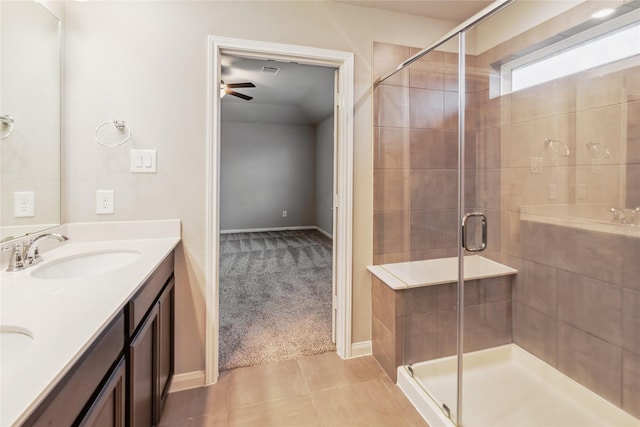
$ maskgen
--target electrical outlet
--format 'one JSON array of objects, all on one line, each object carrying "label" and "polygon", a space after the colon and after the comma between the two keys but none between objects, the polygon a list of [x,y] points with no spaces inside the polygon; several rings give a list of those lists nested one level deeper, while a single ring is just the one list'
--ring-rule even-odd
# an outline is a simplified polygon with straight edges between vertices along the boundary
[{"label": "electrical outlet", "polygon": [[35,217],[35,209],[34,192],[14,192],[14,218],[27,217]]},{"label": "electrical outlet", "polygon": [[533,173],[542,173],[543,158],[541,157],[531,157],[530,160],[530,172]]},{"label": "electrical outlet", "polygon": [[282,217],[285,218],[286,218],[288,214],[286,210],[283,210],[282,213]]},{"label": "electrical outlet", "polygon": [[585,184],[579,184],[577,185],[576,194],[576,198],[580,200],[586,199],[587,195],[587,185]]},{"label": "electrical outlet", "polygon": [[114,214],[114,190],[97,190],[96,195],[96,214]]}]

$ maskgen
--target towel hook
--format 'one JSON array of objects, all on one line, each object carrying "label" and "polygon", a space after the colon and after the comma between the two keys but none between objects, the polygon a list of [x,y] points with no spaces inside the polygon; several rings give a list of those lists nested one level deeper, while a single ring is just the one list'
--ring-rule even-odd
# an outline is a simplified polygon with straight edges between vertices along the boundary
[{"label": "towel hook", "polygon": [[7,133],[0,134],[0,140],[4,140],[8,138],[10,136],[14,129],[14,119],[12,116],[8,115],[3,115],[1,116],[0,117],[0,124],[1,124],[3,128],[8,127],[9,129]]},{"label": "towel hook", "polygon": [[[125,143],[129,140],[131,134],[131,130],[124,120],[114,120],[112,121],[107,121],[100,124],[96,128],[94,132],[94,137],[97,143],[103,146],[108,147],[115,147],[121,145]],[[120,131],[125,131],[126,135],[123,140],[117,143],[113,144],[108,144],[100,140],[98,136],[98,132],[100,128],[108,124],[112,124]]]},{"label": "towel hook", "polygon": [[570,151],[566,144],[555,139],[545,138],[544,142],[547,147],[555,154],[561,157],[569,157]]}]

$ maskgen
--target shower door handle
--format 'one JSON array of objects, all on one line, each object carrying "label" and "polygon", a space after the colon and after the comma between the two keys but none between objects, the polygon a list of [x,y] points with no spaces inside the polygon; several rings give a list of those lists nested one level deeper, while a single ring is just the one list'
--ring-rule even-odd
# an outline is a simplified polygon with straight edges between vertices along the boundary
[{"label": "shower door handle", "polygon": [[[480,252],[486,249],[487,245],[487,221],[486,217],[483,213],[476,212],[470,213],[464,215],[462,219],[462,224],[461,228],[462,232],[462,245],[465,250],[469,252]],[[480,246],[474,247],[469,247],[467,240],[467,220],[470,218],[480,218],[482,230],[482,241]]]}]

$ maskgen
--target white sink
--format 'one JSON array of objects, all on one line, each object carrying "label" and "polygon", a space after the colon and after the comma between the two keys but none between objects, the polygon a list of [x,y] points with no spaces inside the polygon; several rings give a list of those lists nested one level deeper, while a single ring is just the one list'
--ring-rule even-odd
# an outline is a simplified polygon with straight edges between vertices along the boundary
[{"label": "white sink", "polygon": [[0,371],[4,372],[8,368],[21,358],[22,355],[28,350],[32,343],[35,335],[29,330],[18,326],[0,325]]},{"label": "white sink", "polygon": [[134,262],[141,257],[141,253],[136,251],[124,250],[111,250],[104,251],[85,253],[64,258],[46,264],[33,270],[31,274],[33,277],[41,279],[63,279],[78,278],[98,275],[104,273],[121,268]]}]

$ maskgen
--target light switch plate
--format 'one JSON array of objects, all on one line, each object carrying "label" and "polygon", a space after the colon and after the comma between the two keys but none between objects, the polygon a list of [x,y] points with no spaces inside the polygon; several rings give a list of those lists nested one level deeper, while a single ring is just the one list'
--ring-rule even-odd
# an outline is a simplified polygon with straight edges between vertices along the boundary
[{"label": "light switch plate", "polygon": [[130,152],[130,171],[133,173],[157,173],[157,150],[145,150],[131,149]]},{"label": "light switch plate", "polygon": [[35,203],[34,192],[14,192],[14,218],[27,217],[35,217]]}]

